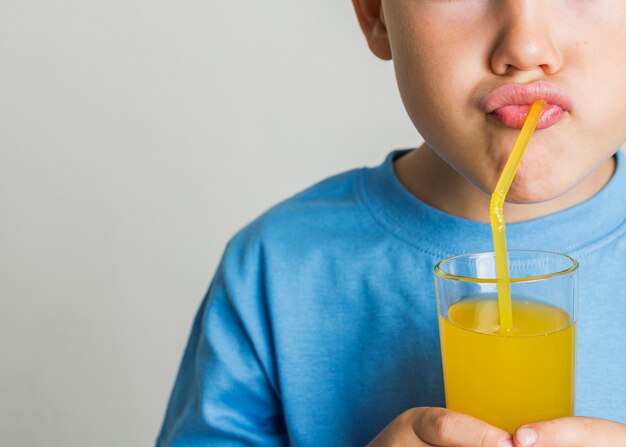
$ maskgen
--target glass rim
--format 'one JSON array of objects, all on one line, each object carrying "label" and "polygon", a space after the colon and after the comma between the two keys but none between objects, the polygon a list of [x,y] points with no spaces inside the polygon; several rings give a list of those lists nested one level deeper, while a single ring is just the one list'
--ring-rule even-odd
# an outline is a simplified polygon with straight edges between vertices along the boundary
[{"label": "glass rim", "polygon": [[[508,282],[513,283],[519,283],[536,281],[549,279],[555,277],[569,274],[577,270],[579,266],[578,261],[572,257],[566,254],[541,250],[508,250],[508,253],[532,253],[553,255],[570,260],[572,265],[566,269],[541,275],[529,276],[517,278],[507,278]],[[441,267],[447,263],[462,258],[467,258],[471,256],[491,255],[495,257],[494,252],[482,252],[478,253],[469,253],[456,255],[442,260],[437,263],[434,268],[434,272],[438,277],[450,280],[454,280],[463,282],[480,283],[497,283],[505,278],[482,278],[457,275],[444,272]]]}]

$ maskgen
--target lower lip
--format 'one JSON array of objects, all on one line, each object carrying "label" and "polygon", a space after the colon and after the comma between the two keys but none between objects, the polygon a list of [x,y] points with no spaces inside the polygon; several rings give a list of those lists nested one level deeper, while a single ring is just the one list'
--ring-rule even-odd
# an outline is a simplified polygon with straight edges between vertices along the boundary
[{"label": "lower lip", "polygon": [[[490,114],[499,120],[503,124],[508,127],[515,129],[521,129],[530,109],[530,105],[508,105],[500,107]],[[557,105],[551,104],[545,105],[545,107],[536,128],[538,130],[550,127],[565,117],[567,112]]]}]

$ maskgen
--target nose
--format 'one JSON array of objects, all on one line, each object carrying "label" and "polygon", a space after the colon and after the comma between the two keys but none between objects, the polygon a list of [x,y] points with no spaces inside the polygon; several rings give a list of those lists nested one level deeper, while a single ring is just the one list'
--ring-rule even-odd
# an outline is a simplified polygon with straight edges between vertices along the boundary
[{"label": "nose", "polygon": [[545,74],[555,74],[562,66],[562,55],[555,39],[554,27],[559,26],[558,18],[551,20],[550,1],[538,0],[499,0],[498,21],[501,25],[491,56],[491,67],[494,73],[501,75],[511,75],[517,72],[539,71]]}]

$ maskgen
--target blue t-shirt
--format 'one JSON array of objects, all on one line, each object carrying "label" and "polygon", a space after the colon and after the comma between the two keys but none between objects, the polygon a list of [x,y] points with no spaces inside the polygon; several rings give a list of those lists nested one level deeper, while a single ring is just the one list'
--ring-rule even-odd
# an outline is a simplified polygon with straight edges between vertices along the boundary
[{"label": "blue t-shirt", "polygon": [[[445,406],[432,267],[441,259],[460,253],[492,251],[491,226],[446,214],[416,199],[401,185],[393,171],[393,159],[403,154],[395,151],[378,167],[355,170],[327,179],[271,209],[232,238],[195,320],[157,444],[161,446],[358,446],[367,444],[384,426],[406,409],[417,406]],[[548,250],[570,254],[579,261],[579,315],[577,331],[576,413],[626,423],[626,224],[626,172],[619,152],[617,168],[612,180],[594,197],[575,207],[548,216],[507,226],[508,248]]]}]

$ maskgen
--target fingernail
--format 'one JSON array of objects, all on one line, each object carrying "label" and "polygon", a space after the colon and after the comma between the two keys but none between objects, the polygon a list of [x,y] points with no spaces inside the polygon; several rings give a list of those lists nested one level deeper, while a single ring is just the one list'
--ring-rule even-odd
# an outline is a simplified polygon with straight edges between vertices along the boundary
[{"label": "fingernail", "polygon": [[498,447],[514,447],[514,445],[511,439],[508,438],[501,441]]},{"label": "fingernail", "polygon": [[516,431],[515,436],[517,443],[522,447],[529,447],[533,445],[537,440],[537,433],[532,429],[528,427],[521,427]]}]

